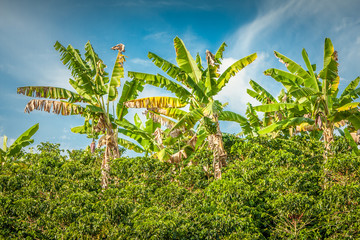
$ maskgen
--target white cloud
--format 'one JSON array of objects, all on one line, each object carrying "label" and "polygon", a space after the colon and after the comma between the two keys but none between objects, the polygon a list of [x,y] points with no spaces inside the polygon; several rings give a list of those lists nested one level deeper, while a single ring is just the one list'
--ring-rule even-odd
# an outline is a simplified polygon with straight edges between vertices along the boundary
[{"label": "white cloud", "polygon": [[[217,96],[217,97],[222,103],[229,102],[228,108],[231,110],[241,114],[244,114],[246,110],[246,105],[248,102],[254,105],[258,105],[257,101],[246,93],[246,89],[251,88],[248,82],[252,79],[257,81],[257,76],[263,73],[264,66],[268,59],[269,55],[265,53],[258,53],[257,59],[249,65],[242,69],[238,74],[231,78],[227,85],[225,86]],[[230,57],[231,58],[224,58],[222,62],[222,68],[219,70],[222,72],[226,70],[230,66],[239,59],[235,59]]]}]

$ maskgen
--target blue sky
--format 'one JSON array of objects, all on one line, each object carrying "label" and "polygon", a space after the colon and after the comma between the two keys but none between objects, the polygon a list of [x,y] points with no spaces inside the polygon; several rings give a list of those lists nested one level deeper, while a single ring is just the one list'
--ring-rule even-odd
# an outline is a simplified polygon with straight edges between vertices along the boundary
[{"label": "blue sky", "polygon": [[[217,98],[223,102],[229,102],[228,109],[243,114],[248,101],[257,104],[245,93],[250,79],[259,82],[276,96],[282,87],[269,77],[263,75],[263,71],[271,67],[285,68],[273,55],[274,49],[303,65],[301,54],[302,47],[306,49],[312,62],[322,68],[323,46],[325,37],[330,37],[335,48],[339,53],[341,89],[360,74],[360,3],[356,0],[293,0],[255,1],[251,0],[237,1],[168,1],[164,0],[154,1],[139,0],[123,1],[52,1],[0,0],[0,136],[6,135],[13,140],[33,124],[40,123],[40,128],[34,137],[36,144],[43,141],[61,143],[62,148],[77,149],[86,147],[91,141],[84,136],[71,133],[69,128],[83,124],[83,118],[75,116],[66,117],[35,111],[28,115],[23,112],[25,105],[31,98],[16,94],[16,87],[32,85],[65,87],[71,89],[68,83],[69,71],[59,60],[59,55],[52,46],[57,40],[64,45],[70,44],[82,51],[86,42],[90,40],[96,51],[109,67],[109,73],[117,54],[109,48],[119,43],[125,44],[128,58],[124,70],[154,73],[160,72],[147,58],[147,53],[151,51],[175,63],[175,54],[173,46],[173,37],[179,36],[193,55],[199,52],[203,57],[207,49],[213,52],[225,41],[228,45],[223,63],[227,67],[233,62],[254,52],[258,53],[258,59],[233,78]],[[166,93],[150,87],[145,89],[141,96],[167,95]],[[238,133],[241,128],[235,124],[221,124],[224,132]]]}]

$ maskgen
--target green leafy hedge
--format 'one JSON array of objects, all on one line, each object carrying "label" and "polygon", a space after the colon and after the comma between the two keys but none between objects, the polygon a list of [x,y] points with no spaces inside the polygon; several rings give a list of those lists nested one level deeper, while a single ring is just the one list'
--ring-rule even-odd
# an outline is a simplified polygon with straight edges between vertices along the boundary
[{"label": "green leafy hedge", "polygon": [[360,159],[352,155],[345,140],[340,137],[333,145],[334,155],[328,159],[324,166],[323,144],[306,136],[287,139],[276,139],[258,138],[240,139],[233,136],[225,136],[225,145],[229,153],[229,164],[225,169],[221,180],[213,181],[211,163],[212,154],[208,152],[197,152],[192,164],[186,162],[180,165],[173,165],[150,158],[122,158],[114,160],[111,167],[112,181],[108,190],[102,191],[100,185],[100,177],[101,151],[93,155],[88,151],[75,150],[64,155],[57,144],[43,143],[38,146],[39,153],[29,153],[20,161],[3,163],[0,169],[0,236],[4,238],[25,239],[235,239],[339,239],[360,238],[360,194],[359,173]]}]

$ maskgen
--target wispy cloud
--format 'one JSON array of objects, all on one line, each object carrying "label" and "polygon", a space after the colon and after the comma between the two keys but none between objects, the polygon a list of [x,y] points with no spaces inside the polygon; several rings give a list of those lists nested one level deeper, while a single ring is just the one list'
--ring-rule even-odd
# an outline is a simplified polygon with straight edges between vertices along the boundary
[{"label": "wispy cloud", "polygon": [[[222,103],[229,102],[228,108],[233,111],[244,114],[246,110],[246,104],[250,103],[254,105],[258,105],[257,101],[246,93],[246,89],[251,89],[249,82],[251,79],[258,82],[257,76],[259,76],[262,72],[265,67],[268,60],[270,56],[265,53],[257,53],[258,57],[254,62],[247,66],[239,72],[236,76],[232,77],[228,83],[221,91],[217,96],[217,97]],[[239,59],[229,58],[223,58],[221,72],[225,71],[226,69]],[[270,93],[276,96],[278,93],[276,89],[280,89],[278,85],[276,88],[269,89]]]},{"label": "wispy cloud", "polygon": [[[229,51],[225,54],[231,58],[238,59],[247,55],[253,52],[258,52],[259,58],[239,74],[240,81],[232,81],[224,91],[226,96],[232,96],[230,100],[235,102],[235,89],[241,86],[235,86],[235,82],[242,86],[248,86],[248,82],[250,78],[257,80],[264,86],[270,86],[270,90],[280,89],[281,85],[277,84],[274,80],[268,81],[269,77],[265,77],[262,72],[270,67],[281,68],[285,68],[272,55],[273,50],[279,51],[302,65],[301,49],[306,47],[311,61],[318,64],[318,68],[322,68],[323,44],[325,37],[329,37],[332,39],[334,46],[339,53],[340,73],[342,80],[347,79],[353,79],[357,76],[352,74],[353,70],[357,68],[357,64],[360,59],[360,41],[357,41],[360,28],[360,22],[356,9],[357,3],[355,0],[343,1],[337,0],[329,2],[325,0],[313,0],[301,1],[291,0],[286,2],[280,1],[275,1],[269,2],[259,5],[258,13],[257,17],[247,24],[239,26],[238,30],[233,34],[229,36]],[[242,95],[236,98],[244,101],[244,102],[251,99]],[[270,81],[271,81],[276,88],[271,87]],[[342,82],[340,86],[347,85],[347,83]],[[322,9],[327,5],[326,12]],[[241,91],[242,94],[247,95],[245,92]],[[275,95],[278,93],[270,92]]]},{"label": "wispy cloud", "polygon": [[[287,1],[272,1],[259,5],[258,14],[256,18],[248,24],[241,26],[235,33],[230,36],[231,50],[234,54],[247,54],[251,51],[271,47],[275,47],[286,48],[292,45],[300,43],[300,48],[322,39],[326,36],[333,35],[337,37],[334,33],[346,29],[350,34],[352,27],[359,24],[357,13],[354,8],[357,4],[356,0],[343,1],[337,0],[331,2],[324,0],[308,0],[304,1],[291,0]],[[343,15],[345,11],[348,15]],[[326,5],[326,11],[323,10]]]},{"label": "wispy cloud", "polygon": [[232,54],[238,54],[242,55],[244,54],[248,54],[250,49],[253,49],[254,45],[255,45],[265,40],[264,36],[275,29],[280,26],[281,22],[286,22],[288,15],[289,10],[291,9],[294,4],[294,1],[288,1],[284,4],[273,9],[269,9],[265,14],[261,8],[260,13],[256,19],[249,23],[241,27],[230,37],[230,41],[231,45],[230,50]]},{"label": "wispy cloud", "polygon": [[166,32],[155,32],[157,33],[152,33],[145,36],[144,39],[145,40],[159,40],[166,39],[166,40],[172,37],[172,35],[170,33]]},{"label": "wispy cloud", "polygon": [[135,59],[131,59],[130,62],[137,65],[147,66],[152,65],[152,64],[151,60],[147,59],[133,58]]}]

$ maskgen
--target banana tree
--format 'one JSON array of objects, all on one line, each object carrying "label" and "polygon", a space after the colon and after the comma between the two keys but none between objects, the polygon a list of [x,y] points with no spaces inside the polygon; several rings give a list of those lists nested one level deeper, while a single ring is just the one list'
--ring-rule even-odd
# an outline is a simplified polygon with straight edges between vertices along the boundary
[{"label": "banana tree", "polygon": [[[124,51],[124,44],[119,44],[111,49],[118,50],[116,61],[110,78],[105,70],[106,66],[95,52],[89,41],[85,46],[85,60],[81,56],[79,50],[75,49],[70,45],[66,48],[57,41],[54,46],[56,50],[60,52],[61,56],[61,60],[68,68],[71,72],[73,79],[69,79],[69,83],[75,90],[75,92],[61,88],[45,86],[33,86],[21,87],[17,89],[17,93],[32,97],[43,98],[41,99],[31,99],[25,108],[25,112],[29,113],[36,110],[51,112],[67,116],[68,115],[80,115],[84,117],[85,121],[83,126],[72,128],[72,132],[86,134],[93,139],[101,136],[98,146],[106,145],[104,157],[101,166],[102,172],[102,177],[101,184],[103,188],[107,188],[109,179],[109,162],[111,158],[116,158],[120,157],[117,136],[117,127],[114,123],[115,116],[114,103],[118,96],[118,92],[116,88],[120,86],[120,80],[124,75],[124,70],[123,65],[126,57],[121,53]],[[123,104],[119,103],[117,107],[117,112],[124,112]],[[134,95],[132,90],[129,95]],[[112,102],[112,108],[110,107]]]},{"label": "banana tree", "polygon": [[360,96],[360,88],[357,88],[360,80],[359,77],[352,81],[338,98],[338,87],[340,79],[338,72],[338,57],[330,39],[326,37],[324,51],[324,65],[319,74],[315,73],[316,69],[316,65],[311,65],[308,55],[305,49],[302,50],[302,55],[307,69],[302,68],[301,66],[285,56],[275,51],[275,56],[285,65],[289,72],[276,69],[269,69],[265,71],[265,74],[270,76],[282,83],[285,88],[294,99],[294,103],[267,104],[255,107],[256,111],[271,112],[277,111],[281,109],[292,111],[295,116],[275,123],[259,131],[261,135],[272,131],[302,124],[306,124],[311,125],[322,132],[326,156],[330,150],[330,145],[333,140],[334,128],[341,126],[348,122],[356,129],[360,129],[360,121],[359,102],[353,101]]},{"label": "banana tree", "polygon": [[[230,111],[223,110],[224,106],[219,101],[214,98],[223,88],[227,84],[231,77],[256,59],[256,53],[248,56],[235,62],[221,74],[218,73],[226,45],[224,42],[214,55],[210,51],[206,51],[206,59],[207,64],[204,68],[199,54],[196,56],[196,60],[192,57],[181,39],[177,37],[174,40],[174,44],[176,55],[177,66],[151,52],[148,55],[155,65],[163,70],[170,78],[164,76],[159,74],[150,74],[135,72],[129,72],[129,76],[134,80],[141,81],[148,84],[165,89],[173,93],[177,97],[150,97],[133,100],[126,103],[126,107],[139,108],[146,108],[149,113],[158,121],[171,126],[169,134],[176,130],[188,131],[197,125],[197,130],[196,134],[200,134],[200,129],[206,129],[206,136],[209,147],[213,152],[214,159],[213,160],[214,174],[215,178],[221,178],[221,168],[226,165],[227,156],[222,139],[222,133],[219,126],[219,120],[230,121],[234,121],[239,123],[243,123],[247,120],[240,115]],[[188,112],[182,108],[188,107]]]},{"label": "banana tree", "polygon": [[3,162],[12,159],[16,158],[20,153],[22,149],[23,148],[33,143],[35,141],[34,140],[30,138],[37,132],[39,128],[39,124],[37,123],[31,127],[19,136],[9,148],[7,145],[7,138],[5,135],[3,138],[3,147],[0,151],[0,162]]}]

